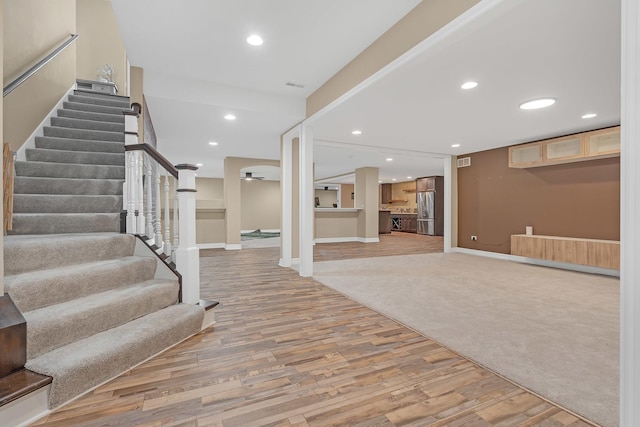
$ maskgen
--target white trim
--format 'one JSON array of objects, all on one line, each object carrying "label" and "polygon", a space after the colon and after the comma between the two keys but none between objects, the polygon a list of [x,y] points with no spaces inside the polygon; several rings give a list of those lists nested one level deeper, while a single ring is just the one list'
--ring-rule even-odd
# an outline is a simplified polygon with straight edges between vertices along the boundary
[{"label": "white trim", "polygon": [[[260,229],[260,231],[270,233],[280,232],[282,230],[278,229]],[[256,231],[256,229],[253,229],[249,230],[241,230],[241,233],[250,233]]]},{"label": "white trim", "polygon": [[225,244],[224,249],[227,250],[241,250],[242,248],[241,244]]},{"label": "white trim", "polygon": [[316,244],[331,243],[336,243],[353,242],[357,242],[359,238],[357,237],[339,237],[331,238],[333,237],[328,237],[326,238],[316,238],[315,241]]},{"label": "white trim", "polygon": [[299,226],[299,245],[300,267],[299,274],[303,277],[311,277],[313,273],[314,210],[314,191],[313,152],[314,148],[313,133],[311,128],[303,123],[301,127],[300,137],[299,158],[299,213],[300,217]]},{"label": "white trim", "polygon": [[291,266],[293,239],[293,175],[293,138],[299,136],[300,125],[298,125],[284,135],[281,140],[282,148],[281,171],[281,229],[281,237],[280,241],[282,258],[280,262],[280,266]]},{"label": "white trim", "polygon": [[362,238],[358,237],[357,240],[358,242],[365,243],[379,243],[379,238]]},{"label": "white trim", "polygon": [[316,212],[358,212],[364,209],[360,208],[314,208],[315,213]]},{"label": "white trim", "polygon": [[457,170],[452,168],[452,159],[450,155],[449,157],[444,159],[444,234],[444,252],[447,253],[453,252],[458,243],[453,240],[453,230],[457,225],[457,216],[454,217],[453,212],[455,212],[454,203],[457,203],[453,196],[453,181],[452,176],[455,172],[457,175]]},{"label": "white trim", "polygon": [[225,244],[226,243],[223,242],[219,243],[208,243],[196,244],[197,249],[216,249],[225,248]]},{"label": "white trim", "polygon": [[28,426],[52,412],[48,407],[48,401],[51,384],[46,385],[46,386],[32,392],[18,399],[3,405],[0,409],[0,417],[3,421],[3,425],[21,427]]},{"label": "white trim", "polygon": [[621,7],[621,163],[620,180],[621,184],[620,229],[621,256],[620,313],[620,427],[634,427],[640,425],[640,363],[640,291],[638,287],[640,275],[640,265],[637,260],[640,255],[640,225],[637,220],[640,210],[640,197],[638,190],[640,183],[640,170],[637,165],[640,158],[640,86],[640,5],[637,0],[622,0]]},{"label": "white trim", "polygon": [[17,152],[17,161],[26,161],[26,149],[30,149],[35,148],[35,138],[44,136],[43,128],[46,126],[51,126],[51,117],[57,117],[57,109],[63,109],[63,103],[67,101],[68,96],[77,88],[75,83],[63,96],[36,128],[33,132],[22,145]]},{"label": "white trim", "polygon": [[377,82],[401,67],[408,63],[421,54],[433,48],[439,48],[445,39],[457,33],[467,25],[498,6],[507,1],[505,0],[483,0],[470,8],[416,45],[387,65],[383,67],[372,75],[343,94],[313,114],[305,120],[305,123],[312,124],[312,122],[343,103],[358,93]]},{"label": "white trim", "polygon": [[291,266],[295,265],[299,265],[300,261],[300,258],[292,258],[291,261],[291,265],[284,265],[284,261],[281,257],[279,260],[279,266],[287,268],[293,267]]},{"label": "white trim", "polygon": [[485,257],[541,266],[561,269],[593,274],[597,274],[617,277],[621,276],[618,270],[574,264],[558,262],[518,256],[507,254],[456,247],[450,251],[453,252]]}]

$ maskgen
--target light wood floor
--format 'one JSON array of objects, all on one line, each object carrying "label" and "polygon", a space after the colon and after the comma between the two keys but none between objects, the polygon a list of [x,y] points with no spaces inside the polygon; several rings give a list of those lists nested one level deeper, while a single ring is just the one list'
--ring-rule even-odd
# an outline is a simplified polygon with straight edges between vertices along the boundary
[{"label": "light wood floor", "polygon": [[585,426],[585,422],[489,372],[432,341],[312,280],[299,277],[295,271],[278,267],[279,248],[237,250],[201,250],[203,297],[222,302],[216,310],[216,325],[50,415],[37,424],[52,426],[328,426],[444,426],[459,427],[492,426]]},{"label": "light wood floor", "polygon": [[333,260],[390,256],[408,254],[443,252],[443,236],[435,236],[419,235],[414,233],[396,232],[390,234],[383,234],[379,235],[380,243],[369,243],[365,244],[360,242],[328,243],[316,244],[314,247],[314,261],[329,261]]}]

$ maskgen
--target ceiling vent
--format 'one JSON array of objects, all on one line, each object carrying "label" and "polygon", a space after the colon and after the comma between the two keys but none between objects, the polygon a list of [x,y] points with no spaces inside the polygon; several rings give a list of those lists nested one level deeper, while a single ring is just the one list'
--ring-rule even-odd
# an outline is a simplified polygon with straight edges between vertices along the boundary
[{"label": "ceiling vent", "polygon": [[460,168],[465,167],[469,167],[471,164],[471,158],[469,157],[464,157],[466,158],[461,158],[457,159],[457,167]]},{"label": "ceiling vent", "polygon": [[298,88],[304,88],[304,85],[291,82],[288,82],[284,84],[287,86]]}]

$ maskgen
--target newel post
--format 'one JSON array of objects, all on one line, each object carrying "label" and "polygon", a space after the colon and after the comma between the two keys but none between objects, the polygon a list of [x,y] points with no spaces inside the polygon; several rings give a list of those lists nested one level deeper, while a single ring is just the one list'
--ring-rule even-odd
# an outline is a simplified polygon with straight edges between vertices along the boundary
[{"label": "newel post", "polygon": [[[136,214],[136,208],[139,202],[136,200],[137,190],[137,182],[138,172],[136,168],[139,164],[139,151],[126,151],[125,156],[125,181],[123,184],[123,210],[126,211],[126,233],[133,234],[143,233],[143,230],[138,230]],[[133,110],[124,110],[123,114],[125,118],[125,146],[138,144],[138,121],[139,113]]]},{"label": "newel post", "polygon": [[199,302],[200,298],[199,269],[199,250],[196,244],[196,204],[195,173],[198,168],[196,166],[187,164],[175,165],[178,172],[178,189],[179,199],[178,230],[180,238],[179,246],[176,251],[176,266],[182,277],[182,302],[189,304],[195,304]]}]

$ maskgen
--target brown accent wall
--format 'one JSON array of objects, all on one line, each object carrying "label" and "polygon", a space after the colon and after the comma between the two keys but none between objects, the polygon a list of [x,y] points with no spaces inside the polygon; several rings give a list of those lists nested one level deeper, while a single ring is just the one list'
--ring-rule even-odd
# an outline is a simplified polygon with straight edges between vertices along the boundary
[{"label": "brown accent wall", "polygon": [[355,190],[354,188],[354,184],[341,184],[341,208],[354,208],[354,198],[352,198],[352,194]]},{"label": "brown accent wall", "polygon": [[[510,253],[510,235],[515,234],[525,234],[525,226],[533,226],[534,234],[597,239],[620,240],[620,164],[619,157],[558,165],[523,169],[508,168],[508,147],[470,154],[472,166],[458,169],[458,247],[505,253]],[[477,241],[471,241],[471,235],[479,236]]]}]

